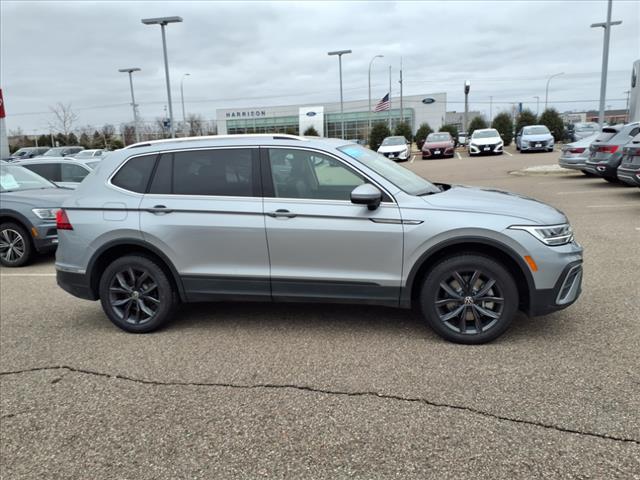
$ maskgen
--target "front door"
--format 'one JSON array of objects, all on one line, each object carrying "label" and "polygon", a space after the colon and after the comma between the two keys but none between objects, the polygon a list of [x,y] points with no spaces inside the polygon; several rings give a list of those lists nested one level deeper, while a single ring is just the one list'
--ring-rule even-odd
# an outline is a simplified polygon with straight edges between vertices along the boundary
[{"label": "front door", "polygon": [[271,286],[273,299],[293,299],[344,301],[356,300],[371,303],[397,305],[401,283],[403,246],[403,229],[398,205],[388,195],[376,210],[370,211],[366,206],[350,203],[350,193],[355,187],[370,181],[337,158],[312,150],[293,148],[269,148],[262,151],[263,180],[265,191],[264,210],[271,269]]}]

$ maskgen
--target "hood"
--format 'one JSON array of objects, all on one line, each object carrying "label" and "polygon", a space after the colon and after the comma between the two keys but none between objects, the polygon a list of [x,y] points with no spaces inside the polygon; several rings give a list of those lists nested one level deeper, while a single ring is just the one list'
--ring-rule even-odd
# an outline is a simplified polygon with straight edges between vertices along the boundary
[{"label": "hood", "polygon": [[541,225],[549,225],[565,223],[567,219],[563,212],[549,205],[528,197],[513,193],[499,190],[458,185],[454,185],[441,193],[422,197],[426,202],[435,207],[449,210],[503,215],[522,218],[526,223]]},{"label": "hood", "polygon": [[408,147],[407,146],[403,144],[401,145],[394,145],[380,146],[378,150],[379,153],[390,152],[400,152],[406,149]]},{"label": "hood", "polygon": [[482,138],[470,139],[470,143],[477,145],[493,145],[503,141],[500,137],[489,137],[487,138]]},{"label": "hood", "polygon": [[71,190],[60,188],[48,188],[44,189],[30,190],[8,192],[3,192],[1,195],[2,201],[8,201],[20,203],[34,207],[41,208],[56,208],[61,207],[62,203],[74,192]]},{"label": "hood", "polygon": [[527,141],[531,142],[540,141],[544,141],[553,140],[553,136],[550,134],[530,134],[526,135],[522,135],[521,139]]},{"label": "hood", "polygon": [[426,148],[446,148],[454,146],[452,141],[427,142],[425,141],[423,145],[423,149]]}]

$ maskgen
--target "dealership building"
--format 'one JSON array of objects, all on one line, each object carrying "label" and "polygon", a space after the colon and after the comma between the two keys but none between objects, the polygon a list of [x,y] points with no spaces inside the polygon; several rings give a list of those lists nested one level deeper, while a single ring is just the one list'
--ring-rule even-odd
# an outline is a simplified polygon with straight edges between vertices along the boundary
[{"label": "dealership building", "polygon": [[[217,134],[275,133],[303,134],[308,127],[313,126],[320,136],[338,138],[340,137],[342,118],[344,122],[344,134],[343,138],[365,140],[368,132],[369,112],[368,100],[344,101],[344,117],[340,112],[340,103],[316,104],[281,106],[220,109],[216,111]],[[400,97],[392,97],[389,111],[370,112],[372,125],[380,121],[391,124],[392,130],[402,119],[411,126],[414,134],[421,123],[427,122],[435,131],[444,123],[446,112],[446,93],[403,96],[401,113]],[[372,99],[372,110],[373,110],[380,99]]]}]

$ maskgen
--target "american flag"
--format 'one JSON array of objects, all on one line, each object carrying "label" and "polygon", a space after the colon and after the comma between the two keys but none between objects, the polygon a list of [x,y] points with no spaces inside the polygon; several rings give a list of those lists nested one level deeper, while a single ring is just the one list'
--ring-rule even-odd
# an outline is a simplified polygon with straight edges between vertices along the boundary
[{"label": "american flag", "polygon": [[388,110],[390,109],[390,105],[389,94],[386,94],[378,103],[374,108],[374,112],[378,112]]}]

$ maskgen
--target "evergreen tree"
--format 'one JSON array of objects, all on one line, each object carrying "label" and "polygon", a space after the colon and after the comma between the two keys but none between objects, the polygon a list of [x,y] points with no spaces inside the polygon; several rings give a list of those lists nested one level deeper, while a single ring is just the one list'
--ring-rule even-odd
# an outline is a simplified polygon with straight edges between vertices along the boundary
[{"label": "evergreen tree", "polygon": [[79,145],[78,144],[78,139],[76,135],[72,132],[67,136],[67,144],[73,146]]},{"label": "evergreen tree", "polygon": [[528,109],[524,109],[517,117],[516,122],[516,129],[515,127],[516,134],[525,126],[538,124],[537,116],[533,112]]},{"label": "evergreen tree", "polygon": [[413,138],[411,128],[409,124],[405,122],[401,122],[397,124],[395,128],[394,135],[398,136],[402,136],[410,143],[412,142]]},{"label": "evergreen tree", "polygon": [[458,130],[456,126],[451,124],[445,124],[440,127],[439,131],[442,132],[449,132],[454,140],[455,141],[457,140],[458,134]]},{"label": "evergreen tree", "polygon": [[547,108],[542,114],[539,119],[539,123],[546,126],[549,130],[553,136],[556,142],[561,141],[564,137],[564,131],[565,129],[564,124],[560,116],[556,110],[552,108]]},{"label": "evergreen tree", "polygon": [[415,135],[415,141],[418,149],[421,149],[424,142],[429,134],[433,132],[432,128],[426,122],[421,124],[417,131]]},{"label": "evergreen tree", "polygon": [[312,126],[310,126],[304,131],[303,135],[306,136],[314,136],[318,137],[319,135],[319,134],[316,129]]},{"label": "evergreen tree", "polygon": [[391,132],[385,122],[376,122],[372,127],[370,135],[369,146],[371,150],[377,151],[380,146],[382,142],[386,137],[391,136]]},{"label": "evergreen tree", "polygon": [[471,137],[471,136],[475,130],[477,130],[487,128],[487,124],[483,118],[479,116],[475,116],[469,123],[468,130],[468,136]]},{"label": "evergreen tree", "polygon": [[86,132],[83,132],[80,136],[79,140],[79,144],[88,150],[91,146],[91,141],[89,137]]},{"label": "evergreen tree", "polygon": [[513,139],[513,129],[511,116],[508,113],[504,112],[497,115],[493,120],[492,124],[492,128],[496,129],[500,134],[504,142],[504,146],[510,145]]}]

